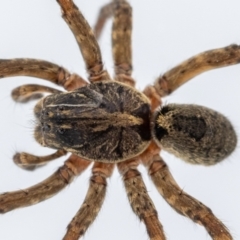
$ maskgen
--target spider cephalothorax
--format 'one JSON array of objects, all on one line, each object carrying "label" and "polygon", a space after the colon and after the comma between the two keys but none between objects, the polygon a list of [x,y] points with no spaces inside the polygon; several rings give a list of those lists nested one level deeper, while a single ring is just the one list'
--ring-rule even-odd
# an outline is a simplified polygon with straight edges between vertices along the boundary
[{"label": "spider cephalothorax", "polygon": [[149,101],[145,95],[124,84],[111,81],[102,81],[97,83],[89,85],[68,93],[53,94],[40,101],[35,109],[35,114],[39,120],[39,124],[36,128],[35,135],[36,140],[45,146],[58,149],[63,149],[67,151],[89,160],[105,162],[119,162],[136,156],[143,152],[149,144],[151,139],[150,128],[150,105]]},{"label": "spider cephalothorax", "polygon": [[[231,124],[226,117],[210,109],[198,105],[171,104],[161,107],[161,98],[169,94],[193,77],[205,71],[219,67],[240,63],[240,47],[236,45],[204,52],[189,59],[157,78],[153,85],[147,86],[142,93],[134,88],[135,82],[131,75],[132,70],[131,47],[131,8],[126,0],[113,0],[101,9],[98,20],[93,32],[85,19],[72,0],[57,0],[62,10],[64,19],[72,31],[80,48],[88,74],[89,83],[76,74],[71,74],[65,69],[53,63],[42,60],[30,59],[22,59],[0,60],[0,77],[19,76],[23,75],[45,79],[63,87],[67,92],[62,92],[53,88],[33,84],[23,85],[13,90],[11,95],[16,102],[25,102],[42,97],[41,93],[51,93],[36,104],[34,111],[37,121],[34,134],[35,138],[41,145],[58,150],[49,156],[40,157],[27,153],[17,153],[14,157],[15,163],[23,168],[31,169],[64,155],[68,152],[71,153],[63,165],[50,177],[38,184],[23,190],[0,194],[0,213],[4,213],[20,207],[28,206],[44,200],[57,193],[70,183],[74,177],[79,175],[93,162],[92,174],[87,195],[79,210],[69,225],[64,240],[77,240],[84,234],[97,215],[103,203],[106,192],[107,181],[116,165],[123,179],[129,201],[134,212],[145,224],[150,240],[162,240],[166,239],[162,226],[158,218],[157,212],[145,186],[140,173],[137,168],[139,164],[143,164],[148,170],[149,175],[159,192],[172,208],[181,214],[204,226],[212,238],[218,240],[230,240],[232,237],[222,222],[214,216],[211,210],[199,201],[186,193],[178,186],[159,154],[161,147],[190,163],[206,165],[216,164],[228,156],[235,149],[237,141],[235,132]],[[112,79],[103,67],[100,49],[96,40],[99,36],[106,20],[113,15],[112,41],[115,75]]]}]

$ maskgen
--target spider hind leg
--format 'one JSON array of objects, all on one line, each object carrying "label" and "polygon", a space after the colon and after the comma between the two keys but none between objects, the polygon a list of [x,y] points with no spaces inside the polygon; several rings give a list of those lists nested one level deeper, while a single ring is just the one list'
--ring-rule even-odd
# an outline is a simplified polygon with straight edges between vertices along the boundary
[{"label": "spider hind leg", "polygon": [[184,192],[178,185],[172,176],[166,164],[159,155],[160,150],[153,141],[148,149],[141,155],[141,159],[143,164],[148,170],[150,177],[158,191],[170,206],[178,213],[189,218],[193,221],[203,226],[212,238],[214,240],[231,240],[233,239],[225,225],[218,219],[215,216],[211,210],[206,206],[196,199]]},{"label": "spider hind leg", "polygon": [[188,59],[168,71],[155,80],[154,86],[159,95],[162,97],[169,95],[179,87],[196,76],[209,70],[228,66],[240,63],[240,46],[235,44],[231,45],[223,48],[215,49],[203,52]]}]

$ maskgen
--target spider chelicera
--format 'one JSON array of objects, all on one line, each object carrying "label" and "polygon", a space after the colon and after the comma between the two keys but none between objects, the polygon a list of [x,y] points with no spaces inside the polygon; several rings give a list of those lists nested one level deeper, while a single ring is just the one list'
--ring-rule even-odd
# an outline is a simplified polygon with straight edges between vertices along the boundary
[{"label": "spider chelicera", "polygon": [[[40,110],[42,103],[41,101],[37,106],[36,111],[35,111],[37,116],[40,114],[39,118],[41,119],[41,130],[40,128],[37,132],[36,137],[40,143],[57,148],[65,148],[67,151],[71,149],[72,152],[75,151],[70,147],[72,146],[60,145],[51,145],[50,143],[44,140],[44,144],[40,139],[42,139],[42,134],[39,138],[38,134],[40,131],[40,133],[44,132],[44,134],[49,130],[53,130],[55,134],[57,132],[61,135],[58,135],[56,139],[55,139],[55,135],[51,136],[47,135],[47,136],[46,140],[51,140],[51,137],[53,137],[51,143],[55,143],[55,140],[60,140],[61,144],[63,140],[59,137],[62,136],[67,136],[66,132],[68,131],[65,129],[70,129],[68,124],[64,124],[64,126],[57,129],[52,128],[56,126],[55,122],[51,127],[51,124],[46,124],[42,121],[43,117],[43,115],[50,115],[50,117],[52,113],[56,113],[56,117],[57,116],[61,115],[60,111],[66,111],[65,107],[57,106],[57,111],[53,110],[53,112],[49,111],[44,111]],[[179,118],[189,119],[194,122],[196,122],[197,120],[197,129],[204,129],[204,121],[206,125],[205,117],[201,117],[201,113],[199,118],[195,116],[198,116],[198,113],[195,112],[194,115],[195,117],[190,117],[181,114],[177,116],[177,120]],[[132,84],[132,80],[131,79],[128,75],[129,75],[128,69],[126,70],[125,67],[127,67],[124,63],[123,66],[120,70],[121,71],[126,71],[122,74],[124,75],[118,74],[117,74],[119,78],[123,78],[118,80],[120,81]],[[149,88],[145,91],[145,92],[154,103],[153,105],[152,103],[152,108],[154,108],[158,105],[157,101],[159,101],[158,96],[151,96],[151,91],[150,93],[148,92],[152,90],[155,91],[155,89]],[[18,92],[19,87],[18,90],[15,90],[14,93],[15,100],[20,101],[25,100],[27,99],[21,99],[23,98],[23,94]],[[124,160],[128,157],[123,157],[122,154],[123,155],[119,149],[117,153],[118,157],[115,158],[115,160],[113,156],[110,160],[118,161],[119,159]],[[236,49],[237,52],[236,47],[232,46],[233,47],[229,47],[226,51],[228,55],[231,56]],[[136,120],[138,119],[130,119],[126,117],[123,117],[123,119],[127,119],[128,124],[129,123],[133,122],[132,126],[134,123],[138,123],[135,125],[140,125],[139,121]],[[168,135],[167,133],[166,135],[166,129],[161,130],[162,126],[161,125],[159,136],[162,140],[162,137]],[[19,163],[20,160],[23,166],[24,164],[22,163],[23,159],[23,155],[19,156],[18,154],[16,158],[15,156],[15,161]],[[199,133],[197,136],[193,136],[190,134],[196,141],[197,143],[202,137],[202,133]],[[99,131],[104,129],[104,127],[97,124],[97,126],[90,126],[96,129],[98,129],[94,131]],[[222,54],[221,52],[224,52],[226,50],[223,50],[220,52],[220,57],[219,55],[217,59],[217,63],[219,67],[221,64],[219,62],[221,58]],[[87,102],[87,108],[89,108],[89,106],[96,108],[97,107],[93,104],[96,102]],[[168,108],[167,106],[162,109],[162,111],[160,115],[164,115],[166,113],[166,109],[168,110],[169,106]],[[82,83],[85,84],[81,79],[80,81],[77,77],[77,86],[81,86]],[[32,86],[27,86],[28,90],[26,91],[33,93],[35,90],[33,90]],[[116,91],[118,94],[122,96],[124,91],[117,88]],[[11,70],[12,72],[9,62],[5,62],[5,63],[3,61],[3,66],[7,63],[7,68]],[[164,79],[161,83],[162,89],[165,88],[166,83]],[[86,95],[84,89],[89,89],[87,88],[83,88],[79,91],[84,91],[84,92],[79,93],[85,96],[84,97],[85,99]],[[74,127],[78,127],[75,122],[74,122],[70,124],[72,130]],[[182,125],[180,126],[173,127],[175,128],[175,131],[177,128],[180,133],[182,129]],[[156,151],[158,151],[156,146],[153,143],[151,146],[151,150],[155,149],[156,147]],[[62,70],[58,71],[60,78],[64,75]],[[121,121],[115,124],[120,124],[121,127],[125,127],[125,122],[121,124]],[[121,170],[121,166],[126,166],[123,163],[126,163],[127,166],[127,162],[124,162],[118,165]],[[68,81],[65,85],[67,89],[71,89],[71,84],[69,88]],[[44,73],[44,63],[41,63],[41,69]],[[16,64],[13,66],[19,66],[22,64],[18,62],[13,63]],[[144,122],[144,126],[143,129],[146,129],[148,124]],[[129,144],[133,142],[134,141],[130,139],[127,145],[127,146],[132,144]],[[77,163],[74,163],[74,166],[80,162],[80,158],[76,160]],[[37,93],[40,89],[40,87],[33,86],[36,90],[37,87]],[[62,97],[58,97],[61,95],[56,95],[56,99],[63,99]],[[28,164],[27,165],[29,165],[29,163],[30,159],[34,159],[30,157],[27,157],[28,161],[27,159]],[[27,66],[29,67],[33,61],[29,62],[27,62]],[[94,159],[94,157],[87,157],[85,154],[83,157],[87,158]],[[97,163],[94,165],[98,167],[95,168],[97,168],[103,164],[99,164]],[[50,89],[43,89],[43,91],[50,91],[54,91]],[[106,148],[102,153],[108,156],[110,155],[106,154]],[[140,148],[144,150],[147,145],[148,145],[146,142],[146,145]],[[181,75],[182,73],[184,75],[186,70],[182,69]],[[141,160],[145,159],[144,158],[144,152],[142,156],[141,154]],[[105,87],[106,85],[110,85],[113,83],[104,83]],[[234,147],[234,141],[229,144]],[[102,80],[106,80],[107,76],[105,75]],[[99,99],[97,96],[96,100],[97,99],[96,103],[99,103]],[[231,152],[233,150],[231,149],[232,150],[227,150],[227,154]],[[96,138],[95,136],[91,138],[91,140],[95,140]],[[147,142],[148,140],[149,136],[145,136],[146,140]],[[71,141],[69,140],[74,140],[71,138],[66,142],[70,143]],[[183,195],[182,189],[180,192],[182,197],[183,197],[184,193]],[[23,195],[27,193],[27,191],[22,191]],[[133,157],[135,153],[134,151],[133,155],[129,154],[130,157]],[[94,160],[98,160],[101,155],[97,155],[99,156]],[[120,84],[120,88],[125,88],[125,87]],[[75,161],[75,158],[74,159],[70,157],[71,161]],[[72,103],[68,103],[68,107],[73,104]],[[100,160],[108,160],[106,157]],[[136,150],[136,146],[135,146],[131,149]],[[182,157],[187,156],[185,155],[187,154],[183,153]],[[148,227],[151,228],[152,226],[152,222]],[[34,97],[38,97],[38,95],[31,95]],[[205,163],[206,164],[208,165],[208,158]],[[128,91],[131,91],[131,88],[127,88]],[[44,197],[44,196],[41,190],[41,196]],[[111,119],[111,123],[116,119]],[[22,71],[22,68],[20,67],[19,70],[20,71]],[[52,107],[55,107],[55,101]],[[176,152],[181,152],[180,149],[176,149],[179,150]],[[19,201],[16,201],[16,204],[19,204]],[[86,146],[84,147],[85,151],[87,149]],[[214,51],[210,53],[214,55]],[[199,152],[203,152],[201,148]],[[138,154],[142,151],[138,150]],[[198,118],[200,119],[200,122],[198,122]],[[88,122],[86,122],[86,124],[91,124]],[[211,126],[211,130],[213,128],[212,124]],[[171,146],[169,150],[173,149]],[[161,233],[159,232],[156,234],[158,235]],[[145,100],[144,99],[144,104],[146,104]],[[59,124],[62,124],[61,120]],[[194,134],[197,131],[193,131]],[[229,140],[233,139],[235,137],[233,137]],[[89,150],[85,152],[89,153]],[[4,199],[6,199],[6,196],[4,196]],[[90,59],[93,60],[92,56]],[[19,76],[21,74],[18,72]],[[131,115],[136,115],[135,113]],[[91,136],[89,134],[87,137]],[[120,158],[119,155],[121,155],[122,156]],[[86,109],[83,111],[86,112]],[[219,149],[218,153],[221,150]],[[131,176],[130,180],[133,177]],[[121,64],[117,64],[118,66]],[[100,85],[103,83],[99,83]],[[176,86],[174,86],[175,90]],[[111,93],[112,97],[113,93]],[[92,97],[89,99],[93,99]],[[118,116],[114,116],[117,118]],[[119,116],[119,120],[121,117]],[[225,123],[225,119],[224,121],[224,125]],[[223,137],[227,137],[227,135]],[[138,146],[141,144],[137,144]],[[190,152],[192,153],[192,149]],[[141,193],[144,191],[140,191]],[[206,115],[209,115],[209,111],[208,114]],[[75,136],[74,139],[76,140]],[[132,163],[133,161],[129,162]],[[142,112],[142,111],[143,110],[139,111]],[[172,143],[172,141],[169,142]],[[99,144],[96,145],[99,146]],[[213,158],[209,159],[212,160],[212,159]],[[61,1],[64,2],[66,1]],[[96,80],[95,78],[94,81]],[[115,88],[113,91],[114,92]],[[71,97],[73,96],[72,94]],[[84,102],[83,105],[85,104]],[[94,150],[96,149],[95,147]],[[146,156],[146,151],[145,154]],[[92,156],[94,155],[93,153]],[[215,160],[216,161],[219,159]],[[74,239],[76,238],[71,238]]]}]

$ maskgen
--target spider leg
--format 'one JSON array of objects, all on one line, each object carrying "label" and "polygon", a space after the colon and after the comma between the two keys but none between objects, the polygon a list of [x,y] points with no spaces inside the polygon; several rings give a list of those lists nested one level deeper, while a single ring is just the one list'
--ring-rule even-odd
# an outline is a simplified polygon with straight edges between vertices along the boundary
[{"label": "spider leg", "polygon": [[211,210],[199,201],[186,193],[180,188],[172,176],[165,162],[160,158],[159,153],[160,149],[153,142],[149,147],[141,156],[142,162],[148,169],[149,174],[158,191],[168,203],[171,207],[175,209],[178,213],[183,215],[191,219],[195,222],[205,227],[210,236],[215,240],[231,240],[233,239],[227,229],[221,221],[215,217]]},{"label": "spider leg", "polygon": [[240,61],[240,45],[231,45],[226,47],[218,49],[211,50],[204,52],[192,57],[173,68],[161,76],[155,81],[154,86],[156,90],[161,97],[168,95],[174,91],[183,84],[191,79],[196,76],[206,71],[211,70],[217,68],[238,64]]},{"label": "spider leg", "polygon": [[131,78],[132,70],[132,49],[131,44],[132,22],[132,9],[128,2],[123,0],[114,1],[114,16],[112,30],[112,49],[115,68],[115,78],[117,81],[125,83],[131,86],[135,86],[135,81]]},{"label": "spider leg", "polygon": [[81,87],[87,85],[87,82],[82,78],[76,74],[71,74],[65,69],[53,63],[42,60],[34,59],[26,59],[20,58],[18,59],[11,59],[7,60],[0,59],[0,78],[10,77],[17,76],[26,76],[40,78],[51,82],[58,85],[63,86],[67,90],[73,90]]},{"label": "spider leg", "polygon": [[90,179],[90,185],[86,196],[84,201],[79,210],[72,220],[68,226],[67,232],[63,239],[64,240],[78,240],[81,235],[82,237],[90,225],[94,220],[100,210],[104,200],[106,192],[107,183],[106,179],[111,176],[115,165],[114,164],[110,164],[95,162],[92,169],[92,175]]},{"label": "spider leg", "polygon": [[9,192],[4,193],[0,195],[0,213],[4,213],[12,210],[17,208],[29,206],[38,203],[47,199],[51,197],[60,191],[69,184],[73,180],[74,176],[78,175],[84,171],[90,164],[91,162],[80,158],[75,155],[71,155],[62,167],[61,167],[53,174],[45,180],[29,188],[17,191]]},{"label": "spider leg", "polygon": [[111,80],[107,71],[103,67],[101,52],[98,44],[93,32],[88,23],[72,0],[57,0],[62,10],[63,17],[66,22],[73,33],[79,46],[81,52],[86,65],[86,67],[89,77],[90,82],[105,80]]},{"label": "spider leg", "polygon": [[132,68],[132,54],[131,43],[132,21],[132,9],[128,2],[124,0],[114,0],[101,8],[94,28],[94,32],[97,39],[99,38],[107,19],[113,16],[112,37],[112,47],[113,57],[115,68],[115,78],[117,81],[125,83],[131,86],[135,86],[135,81],[131,78]]},{"label": "spider leg", "polygon": [[105,24],[107,20],[108,19],[113,16],[114,9],[114,5],[115,3],[113,1],[105,5],[100,9],[97,20],[94,27],[94,33],[96,38],[99,39]]},{"label": "spider leg", "polygon": [[156,88],[152,87],[154,86],[149,85],[147,86],[146,86],[144,90],[143,91],[143,92],[149,99],[151,103],[150,105],[151,107],[152,112],[160,106],[162,105],[162,102],[161,97],[158,93],[156,89]]},{"label": "spider leg", "polygon": [[44,156],[36,156],[25,152],[17,153],[13,156],[13,160],[15,164],[24,169],[29,170],[33,170],[40,166],[41,166],[51,161],[67,154],[68,153],[64,150],[58,150],[52,154]]},{"label": "spider leg", "polygon": [[164,234],[162,226],[158,219],[158,215],[154,205],[152,201],[147,192],[147,190],[143,181],[140,172],[136,169],[140,162],[140,158],[135,158],[130,160],[122,162],[117,164],[119,171],[123,178],[124,184],[127,194],[130,203],[133,211],[144,223],[147,229],[148,234],[151,240],[165,240],[166,238]]}]

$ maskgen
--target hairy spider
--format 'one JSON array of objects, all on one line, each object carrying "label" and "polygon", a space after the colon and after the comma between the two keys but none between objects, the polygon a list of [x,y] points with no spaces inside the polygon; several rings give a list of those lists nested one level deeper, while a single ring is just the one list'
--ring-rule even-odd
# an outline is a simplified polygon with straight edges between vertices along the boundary
[{"label": "hairy spider", "polygon": [[182,195],[182,192],[181,193]]}]

